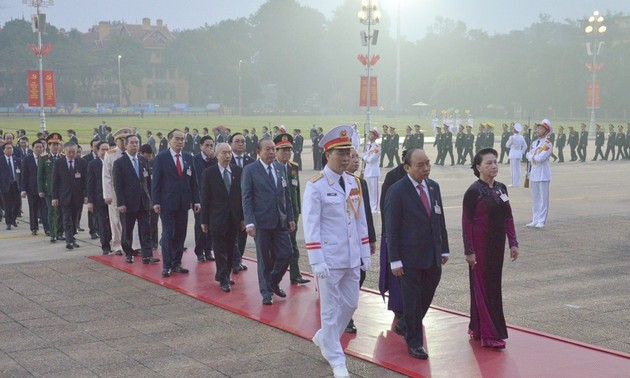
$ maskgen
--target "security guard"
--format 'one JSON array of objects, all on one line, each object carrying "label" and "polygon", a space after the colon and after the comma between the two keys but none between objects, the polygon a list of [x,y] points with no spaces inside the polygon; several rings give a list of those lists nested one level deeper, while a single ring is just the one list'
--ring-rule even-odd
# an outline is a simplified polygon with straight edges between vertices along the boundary
[{"label": "security guard", "polygon": [[602,149],[605,139],[605,135],[603,131],[601,129],[601,125],[597,124],[596,123],[595,143],[596,149],[595,154],[592,160],[592,161],[596,161],[598,156],[603,160],[604,159],[604,155]]},{"label": "security guard", "polygon": [[616,141],[615,143],[616,135],[617,135],[614,130],[614,125],[610,124],[609,125],[609,135],[607,141],[607,147],[604,160],[608,160],[609,155],[612,151],[612,160],[616,159],[615,158],[615,149]]},{"label": "security guard", "polygon": [[579,138],[578,146],[577,151],[579,158],[581,162],[585,162],[586,160],[587,149],[588,141],[588,131],[586,131],[586,124],[582,123],[581,124],[581,130]]},{"label": "security guard", "polygon": [[559,130],[557,138],[557,146],[559,163],[563,163],[564,161],[564,157],[563,150],[566,145],[567,137],[567,136],[564,132],[564,128],[563,126],[559,126]]},{"label": "security guard", "polygon": [[286,176],[285,182],[287,183],[290,192],[294,219],[296,226],[294,230],[290,232],[290,236],[292,248],[292,254],[290,262],[290,280],[292,284],[304,284],[311,281],[302,277],[298,263],[299,259],[300,253],[296,238],[297,230],[298,218],[301,212],[300,192],[299,169],[299,164],[290,160],[293,147],[293,137],[285,132],[276,136],[274,140],[276,155],[276,160],[281,164],[285,166]]},{"label": "security guard", "polygon": [[572,162],[577,160],[578,158],[577,151],[576,151],[579,141],[579,135],[577,131],[575,131],[573,126],[569,126],[568,144],[569,144],[570,149],[571,153],[571,157],[570,161]]},{"label": "security guard", "polygon": [[326,154],[327,163],[322,172],[318,173],[307,182],[303,200],[304,234],[310,263],[314,275],[319,278],[321,327],[312,339],[332,368],[335,377],[350,377],[346,365],[346,358],[339,340],[358,305],[360,270],[368,270],[371,263],[368,231],[361,187],[358,178],[345,172],[350,162],[351,140],[352,130],[350,126],[338,126],[329,131],[320,142]]},{"label": "security guard", "polygon": [[368,138],[370,142],[363,156],[363,160],[365,165],[363,175],[367,183],[368,187],[370,201],[370,205],[372,212],[377,212],[379,209],[379,184],[380,170],[378,164],[379,158],[385,154],[382,151],[381,147],[376,141],[379,136],[379,132],[376,127],[369,131]]},{"label": "security guard", "polygon": [[615,140],[617,147],[617,156],[612,160],[617,160],[620,158],[624,161],[627,157],[625,152],[625,148],[626,142],[625,137],[626,137],[624,132],[623,125],[619,124],[621,125],[618,125],[618,131],[616,135]]},{"label": "security guard", "polygon": [[466,133],[464,141],[464,151],[462,159],[462,164],[465,164],[468,156],[470,157],[471,165],[474,157],[473,154],[473,150],[475,143],[475,136],[472,132],[473,125],[466,125]]},{"label": "security guard", "polygon": [[53,132],[46,139],[50,152],[41,155],[38,162],[37,185],[37,190],[40,198],[45,198],[48,211],[48,217],[50,237],[50,242],[52,243],[58,240],[65,240],[61,226],[61,207],[52,207],[52,179],[53,165],[57,158],[61,157],[61,153],[60,149],[63,142],[62,137],[59,133]]}]

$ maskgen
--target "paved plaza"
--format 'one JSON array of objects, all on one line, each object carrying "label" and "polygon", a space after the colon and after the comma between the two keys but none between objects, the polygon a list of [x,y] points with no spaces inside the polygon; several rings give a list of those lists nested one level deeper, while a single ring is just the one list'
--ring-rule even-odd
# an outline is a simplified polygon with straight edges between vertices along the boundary
[{"label": "paved plaza", "polygon": [[[62,241],[52,244],[43,236],[31,236],[26,218],[22,218],[18,228],[10,231],[0,227],[0,377],[58,376],[63,377],[117,376],[248,377],[296,377],[329,376],[330,369],[317,348],[309,341],[213,306],[86,258],[101,251],[85,231],[78,235],[79,250],[67,251]],[[630,161],[552,164],[550,218],[544,230],[527,229],[524,225],[532,219],[529,189],[511,189],[510,194],[521,252],[518,261],[505,263],[503,282],[504,305],[507,323],[630,354]],[[461,205],[463,193],[475,178],[468,166],[434,166],[431,175],[441,186],[450,241],[451,259],[445,268],[433,305],[464,312],[468,311],[468,278],[461,237]],[[398,374],[355,358],[348,358],[348,368],[354,377],[390,377]],[[364,287],[378,288],[377,255]],[[501,165],[498,181],[509,183],[509,165]],[[191,215],[187,246],[194,245]],[[303,184],[314,173],[308,169],[300,173]],[[310,271],[304,249],[301,264],[303,270]],[[249,238],[247,255],[255,257],[254,246]],[[307,168],[312,166],[312,158],[307,153],[303,158]],[[375,213],[377,232],[380,236],[380,216]],[[449,372],[434,372],[436,376],[447,376]],[[82,224],[86,227],[87,217],[84,213]],[[434,159],[435,152],[430,147],[429,154]],[[301,230],[297,236],[303,246]],[[462,344],[469,338],[462,334]]]}]

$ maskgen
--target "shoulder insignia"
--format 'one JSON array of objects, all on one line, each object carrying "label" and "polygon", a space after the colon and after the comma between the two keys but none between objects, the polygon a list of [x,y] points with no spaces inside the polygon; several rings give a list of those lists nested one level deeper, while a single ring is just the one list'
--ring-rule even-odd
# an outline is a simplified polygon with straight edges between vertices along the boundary
[{"label": "shoulder insignia", "polygon": [[299,167],[299,164],[293,161],[289,161],[289,164],[294,166]]},{"label": "shoulder insignia", "polygon": [[42,154],[41,153],[40,158],[47,158],[51,156],[53,156],[48,152]]},{"label": "shoulder insignia", "polygon": [[314,183],[321,179],[324,176],[323,172],[319,172],[309,179],[310,182]]}]

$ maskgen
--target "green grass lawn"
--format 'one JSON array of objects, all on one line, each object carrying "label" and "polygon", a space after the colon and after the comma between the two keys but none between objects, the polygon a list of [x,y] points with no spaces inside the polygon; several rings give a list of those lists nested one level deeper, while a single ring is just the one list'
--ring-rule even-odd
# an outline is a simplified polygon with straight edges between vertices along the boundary
[{"label": "green grass lawn", "polygon": [[[362,132],[365,121],[365,115],[355,116],[283,115],[237,116],[201,115],[171,115],[159,114],[155,116],[147,113],[143,119],[139,116],[97,115],[47,116],[46,123],[48,132],[60,132],[65,138],[67,129],[74,129],[77,133],[80,143],[84,144],[88,143],[92,135],[92,129],[100,124],[104,119],[114,131],[123,127],[136,127],[144,137],[146,130],[167,132],[175,128],[183,129],[185,127],[201,129],[206,126],[210,130],[216,126],[223,125],[230,128],[234,132],[247,128],[256,127],[258,136],[262,134],[261,128],[266,125],[270,130],[274,126],[284,125],[290,131],[296,128],[301,129],[304,136],[308,139],[308,133],[313,124],[322,128],[326,131],[335,126],[355,122],[359,124]],[[400,136],[404,136],[406,125],[420,124],[423,130],[427,136],[432,136],[431,118],[407,115],[396,116],[374,115],[371,120],[372,125],[380,127],[384,124],[395,125]],[[37,114],[24,116],[16,115],[0,117],[0,128],[5,132],[20,129],[27,129],[27,135],[34,136],[39,129],[39,118]],[[480,122],[491,122],[496,125],[495,130],[495,136],[501,136],[501,123],[509,123],[513,120],[488,118],[475,118],[475,133]],[[574,120],[565,122],[561,120],[552,120],[556,129],[561,123],[566,127],[570,125],[575,126],[578,131],[580,122]],[[541,120],[531,120],[537,122]]]}]

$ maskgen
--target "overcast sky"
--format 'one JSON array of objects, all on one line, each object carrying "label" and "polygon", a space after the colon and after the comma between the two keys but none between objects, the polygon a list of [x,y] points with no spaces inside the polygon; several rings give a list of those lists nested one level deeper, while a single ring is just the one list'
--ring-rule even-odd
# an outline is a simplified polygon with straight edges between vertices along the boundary
[{"label": "overcast sky", "polygon": [[[537,21],[541,13],[549,14],[554,20],[576,19],[585,18],[597,9],[604,13],[608,11],[630,13],[630,0],[427,0],[379,0],[380,7],[389,12],[391,18],[396,18],[396,7],[401,1],[401,23],[402,35],[413,41],[421,38],[436,16],[441,16],[465,22],[469,29],[482,29],[492,34],[522,29]],[[224,19],[247,17],[255,12],[266,0],[54,0],[54,5],[44,11],[48,16],[48,21],[56,26],[68,29],[75,28],[84,32],[100,21],[124,21],[132,24],[141,23],[142,18],[149,17],[153,25],[159,17],[171,30],[196,28],[205,24],[214,24]],[[12,19],[26,17],[35,12],[33,8],[23,4],[23,0],[0,0],[0,26]],[[345,1],[341,0],[298,0],[301,4],[306,4],[319,10],[330,18],[334,10]],[[395,30],[396,20],[391,20],[393,33]],[[358,12],[360,0],[356,0]]]}]

